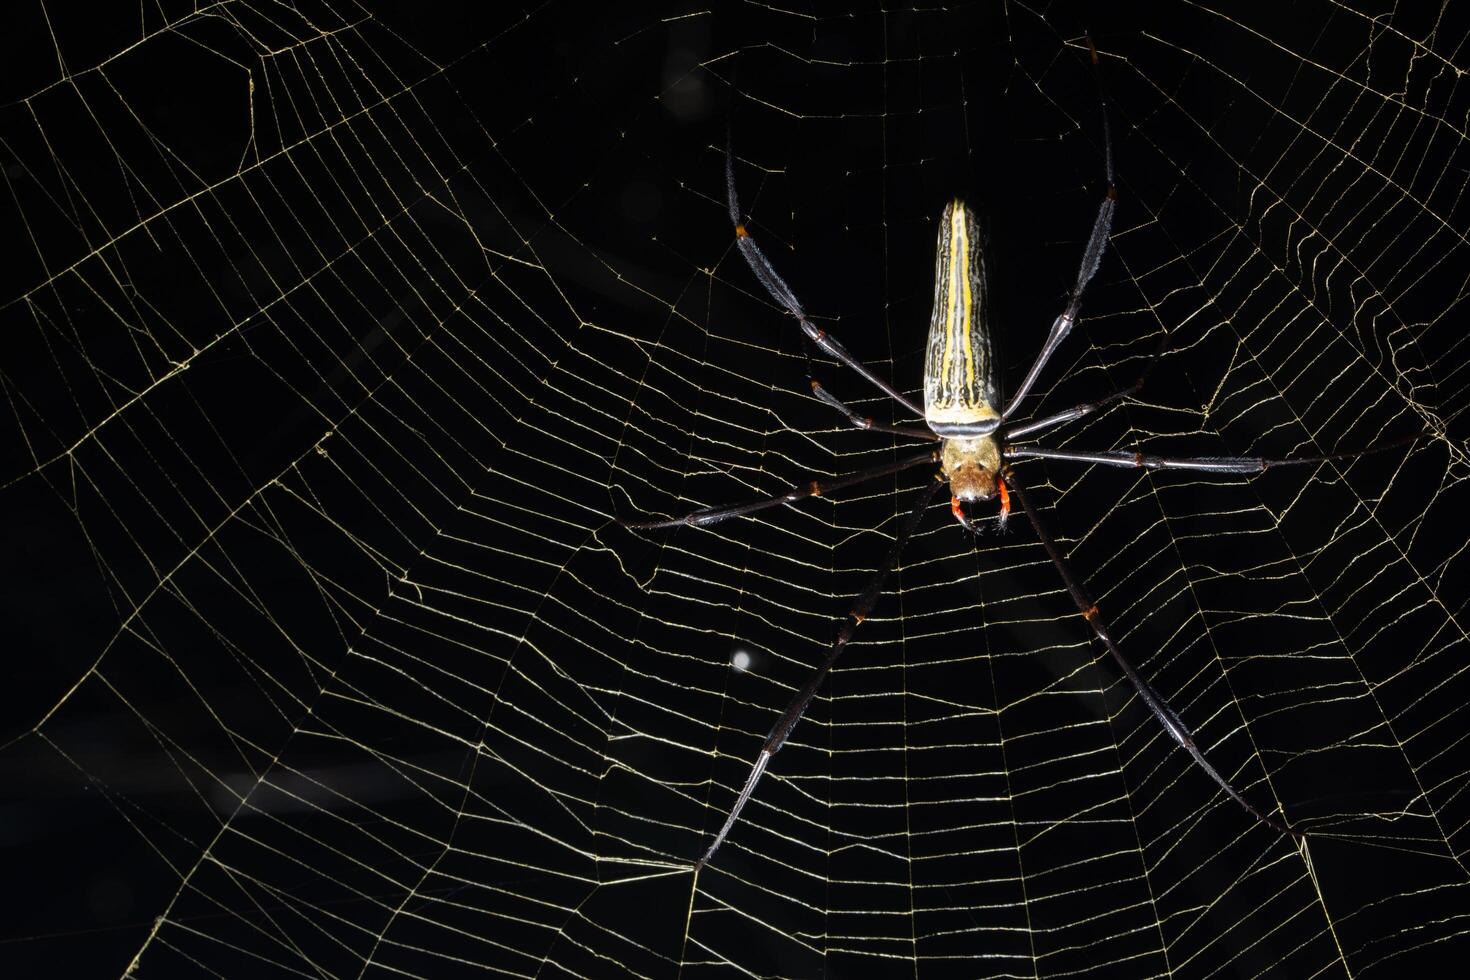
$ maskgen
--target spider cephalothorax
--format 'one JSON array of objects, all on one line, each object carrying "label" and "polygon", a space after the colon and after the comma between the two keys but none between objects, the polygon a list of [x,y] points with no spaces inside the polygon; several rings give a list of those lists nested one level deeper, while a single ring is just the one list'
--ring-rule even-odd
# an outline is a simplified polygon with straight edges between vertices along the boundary
[{"label": "spider cephalothorax", "polygon": [[950,485],[952,497],[961,502],[987,501],[996,496],[1001,459],[1000,449],[992,436],[974,438],[947,438],[942,440],[941,457],[942,472]]}]

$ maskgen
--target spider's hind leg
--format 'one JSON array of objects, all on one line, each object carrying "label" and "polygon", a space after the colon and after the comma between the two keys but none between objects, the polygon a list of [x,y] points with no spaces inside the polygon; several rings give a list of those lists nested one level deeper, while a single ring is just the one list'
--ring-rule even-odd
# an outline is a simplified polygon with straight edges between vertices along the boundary
[{"label": "spider's hind leg", "polygon": [[732,808],[710,845],[693,866],[696,873],[710,861],[736,823],[775,754],[781,749],[834,666],[840,658],[858,625],[863,622],[876,604],[888,576],[896,566],[902,552],[939,488],[941,481],[937,479],[921,491],[915,506],[901,526],[882,563],[864,588],[853,601],[846,618],[825,658],[793,697],[770,731]]},{"label": "spider's hind leg", "polygon": [[1194,740],[1193,734],[1178,715],[1138,673],[1113,640],[1098,608],[1072,574],[1057,545],[1030,501],[1023,487],[1011,472],[1002,477],[1010,486],[1056,568],[1079,611],[1097,637],[1103,644],[1145,705],[1179,746],[1186,750],[1197,765],[1234,801],[1261,823],[1297,840],[1303,835],[1276,818],[1266,814],[1244,798],[1205,757]]}]

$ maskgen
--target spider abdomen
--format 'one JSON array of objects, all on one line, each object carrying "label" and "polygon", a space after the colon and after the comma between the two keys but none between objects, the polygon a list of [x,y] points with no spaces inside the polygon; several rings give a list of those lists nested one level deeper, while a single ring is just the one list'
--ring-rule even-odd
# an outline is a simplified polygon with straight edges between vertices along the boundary
[{"label": "spider abdomen", "polygon": [[957,198],[946,205],[940,218],[937,239],[933,310],[927,344],[924,383],[926,423],[938,436],[980,436],[992,431],[999,422],[998,395],[988,324],[987,286],[980,223],[974,211]]}]

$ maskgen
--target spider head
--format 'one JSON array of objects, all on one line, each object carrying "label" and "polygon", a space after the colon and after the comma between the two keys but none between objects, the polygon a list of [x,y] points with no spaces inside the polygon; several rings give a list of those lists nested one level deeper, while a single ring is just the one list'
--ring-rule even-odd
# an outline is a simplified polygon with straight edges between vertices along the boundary
[{"label": "spider head", "polygon": [[988,501],[997,495],[997,474],[1000,468],[1000,452],[992,436],[975,438],[954,438],[942,440],[941,467],[955,497],[964,502]]}]

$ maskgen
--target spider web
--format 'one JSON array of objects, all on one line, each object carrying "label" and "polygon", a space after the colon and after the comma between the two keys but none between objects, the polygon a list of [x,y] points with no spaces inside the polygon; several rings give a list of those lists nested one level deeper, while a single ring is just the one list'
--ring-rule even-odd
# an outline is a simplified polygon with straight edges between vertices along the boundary
[{"label": "spider web", "polygon": [[[1405,975],[1467,948],[1466,468],[1467,30],[1448,5],[1302,4],[1242,14],[1191,4],[1149,21],[1083,21],[1078,10],[996,3],[859,11],[755,5],[606,12],[552,4],[515,12],[247,2],[183,9],[160,3],[105,14],[37,3],[13,11],[1,137],[7,181],[3,471],[8,609],[6,957],[23,972],[266,975],[1047,975]],[[919,391],[938,208],[961,192],[988,214],[1003,385],[1013,391],[1064,299],[1103,186],[1101,123],[1084,30],[1102,49],[1122,203],[1102,271],[1026,410],[1056,411],[1127,385],[1162,351],[1139,396],[1040,440],[1051,446],[1203,455],[1324,453],[1426,432],[1411,449],[1246,478],[1028,462],[1017,467],[1126,653],[1193,729],[1204,752],[1247,798],[1308,833],[1300,847],[1254,822],[1177,749],[1093,641],[1025,520],[968,538],[936,503],[875,608],[710,867],[689,870],[725,817],[772,721],[821,656],[927,477],[921,470],[712,528],[631,534],[613,519],[733,501],[899,458],[904,441],[854,429],[809,395],[800,337],[733,250],[722,193],[727,123],[749,225],[819,323],[906,393]],[[905,421],[854,374],[817,357],[814,373],[866,415]]]}]

